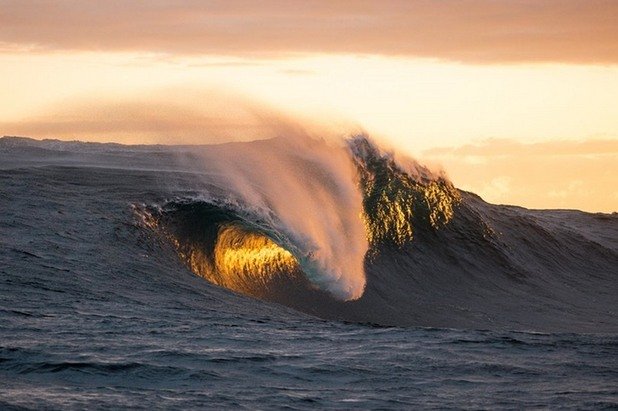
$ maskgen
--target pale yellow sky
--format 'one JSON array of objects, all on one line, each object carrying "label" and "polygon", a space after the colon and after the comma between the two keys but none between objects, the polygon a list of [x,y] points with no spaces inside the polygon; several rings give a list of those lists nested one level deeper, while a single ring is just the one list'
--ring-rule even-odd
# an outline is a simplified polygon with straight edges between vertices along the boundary
[{"label": "pale yellow sky", "polygon": [[[535,207],[570,207],[596,211],[618,211],[618,149],[596,142],[618,142],[618,54],[617,3],[599,0],[546,3],[466,0],[462,3],[410,1],[335,3],[303,2],[303,13],[284,2],[268,1],[258,8],[250,2],[218,3],[209,9],[197,2],[107,3],[69,0],[50,2],[0,1],[0,134],[99,141],[204,143],[233,138],[266,138],[273,130],[260,128],[258,122],[234,123],[235,100],[226,98],[214,105],[212,90],[247,98],[249,111],[262,104],[295,116],[329,125],[342,133],[362,128],[421,160],[442,164],[455,183],[492,201]],[[551,151],[578,142],[590,143],[598,148],[591,154],[573,152],[566,156],[554,156]],[[494,154],[462,155],[462,147],[485,147],[489,144]]]}]

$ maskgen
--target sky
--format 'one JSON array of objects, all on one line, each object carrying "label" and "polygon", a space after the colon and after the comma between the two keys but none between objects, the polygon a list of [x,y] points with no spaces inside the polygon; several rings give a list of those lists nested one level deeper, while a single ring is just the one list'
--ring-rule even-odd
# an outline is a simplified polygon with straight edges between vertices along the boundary
[{"label": "sky", "polygon": [[574,208],[590,211],[618,212],[618,1],[582,0],[300,1],[176,1],[0,0],[0,131],[0,135],[138,143],[205,143],[239,139],[265,138],[282,130],[263,120],[279,112],[342,134],[363,130],[431,166],[443,168],[458,187],[475,192],[488,201],[537,208]]}]

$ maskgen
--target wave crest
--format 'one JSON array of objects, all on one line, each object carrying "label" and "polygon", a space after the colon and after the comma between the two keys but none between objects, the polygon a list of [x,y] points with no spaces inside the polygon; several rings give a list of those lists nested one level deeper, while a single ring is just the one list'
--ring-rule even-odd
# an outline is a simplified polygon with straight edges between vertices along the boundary
[{"label": "wave crest", "polygon": [[349,143],[359,175],[359,185],[363,195],[363,216],[369,243],[373,245],[384,243],[393,243],[400,246],[413,240],[415,225],[428,225],[435,229],[450,222],[454,216],[455,208],[461,199],[459,192],[445,177],[434,174],[430,170],[411,159],[402,159],[398,163],[392,154],[383,151],[364,136],[360,136],[350,140]]}]

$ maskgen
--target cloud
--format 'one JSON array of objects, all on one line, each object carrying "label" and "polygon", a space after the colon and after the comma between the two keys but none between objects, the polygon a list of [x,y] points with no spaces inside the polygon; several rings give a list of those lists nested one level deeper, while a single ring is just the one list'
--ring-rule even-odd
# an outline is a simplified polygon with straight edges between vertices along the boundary
[{"label": "cloud", "polygon": [[423,154],[424,160],[441,163],[456,185],[462,188],[479,194],[488,201],[521,205],[534,208],[574,208],[590,211],[602,211],[609,212],[618,211],[618,139],[597,139],[558,141],[548,141],[536,143],[522,143],[514,140],[502,139],[494,139],[471,145],[450,148],[444,147],[427,150]]},{"label": "cloud", "polygon": [[574,180],[562,186],[548,192],[548,196],[553,197],[562,198],[566,198],[570,195],[572,195],[577,192],[577,194],[588,194],[583,190],[584,186],[585,188],[583,180]]},{"label": "cloud", "polygon": [[499,176],[491,179],[485,186],[480,188],[476,193],[484,197],[495,199],[503,201],[508,198],[511,191],[511,178],[503,176]]},{"label": "cloud", "polygon": [[458,0],[310,1],[199,1],[195,0],[111,1],[75,0],[44,1],[0,0],[0,50],[33,49],[45,51],[66,50],[159,52],[173,54],[226,55],[245,56],[252,55],[284,56],[291,53],[345,53],[394,55],[433,58],[476,63],[526,62],[618,63],[618,2],[611,0],[578,0],[550,1],[522,0],[506,1],[484,0]]},{"label": "cloud", "polygon": [[458,147],[438,147],[427,150],[423,154],[433,157],[445,157],[474,158],[483,162],[492,157],[533,156],[584,156],[607,155],[618,155],[618,139],[611,139],[566,140],[557,140],[534,143],[523,143],[508,139],[489,139],[476,144],[470,144]]}]

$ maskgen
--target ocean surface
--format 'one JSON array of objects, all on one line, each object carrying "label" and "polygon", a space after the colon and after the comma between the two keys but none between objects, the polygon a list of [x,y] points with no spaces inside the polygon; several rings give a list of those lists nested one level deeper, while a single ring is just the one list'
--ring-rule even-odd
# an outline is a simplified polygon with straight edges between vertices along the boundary
[{"label": "ocean surface", "polygon": [[618,408],[618,214],[593,214],[570,210],[527,210],[519,207],[490,205],[474,194],[458,190],[445,177],[378,147],[364,136],[337,143],[298,139],[202,146],[130,146],[5,137],[0,142],[0,409],[116,409],[120,408],[305,409],[551,408],[612,409]]}]

